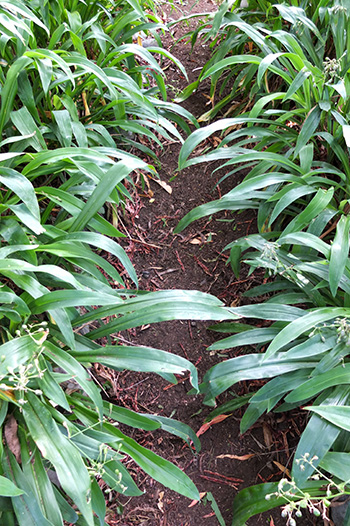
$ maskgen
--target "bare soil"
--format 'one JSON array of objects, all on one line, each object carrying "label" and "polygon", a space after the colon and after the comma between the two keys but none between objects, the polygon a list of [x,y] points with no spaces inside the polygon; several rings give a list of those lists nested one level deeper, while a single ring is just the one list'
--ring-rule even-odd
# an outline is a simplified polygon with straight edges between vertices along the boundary
[{"label": "bare soil", "polygon": [[[229,305],[244,304],[243,291],[262,283],[264,276],[259,270],[248,277],[246,269],[237,281],[227,263],[227,253],[222,250],[231,241],[254,231],[255,218],[253,213],[224,213],[195,222],[181,234],[174,236],[173,231],[179,220],[194,207],[219,197],[227,192],[244,177],[243,173],[215,187],[223,172],[212,173],[216,165],[199,165],[181,172],[177,172],[177,161],[180,145],[169,141],[159,153],[161,164],[160,179],[171,186],[172,194],[152,180],[143,189],[140,180],[137,184],[133,203],[129,203],[120,224],[127,234],[124,245],[138,273],[141,289],[148,290],[170,289],[195,289],[215,295]],[[131,500],[119,495],[109,502],[108,525],[113,526],[214,526],[221,524],[206,497],[210,491],[214,497],[227,526],[231,525],[233,500],[238,491],[248,486],[282,478],[281,465],[290,469],[293,452],[305,418],[300,410],[288,415],[269,414],[261,418],[255,426],[242,436],[238,429],[244,409],[236,411],[223,421],[212,426],[200,436],[202,447],[200,454],[196,454],[179,438],[158,431],[153,433],[127,429],[127,433],[139,442],[177,465],[190,476],[204,496],[202,502],[195,504],[156,483],[131,462],[126,465],[145,494]],[[108,380],[107,386],[109,397],[116,403],[140,412],[155,413],[185,422],[198,432],[211,409],[203,405],[201,396],[188,396],[190,385],[187,379],[181,379],[175,386],[154,375],[126,372],[118,374],[99,367],[98,372],[102,380]],[[200,379],[213,364],[239,354],[238,350],[212,354],[207,349],[219,336],[208,329],[209,323],[184,321],[163,323],[122,333],[122,341],[167,350],[187,358],[198,367]],[[168,34],[163,43],[186,66],[190,82],[197,79],[200,69],[210,57],[210,49],[200,41],[191,54],[190,44],[180,42],[173,47],[173,42],[189,29],[177,26],[173,36]],[[208,85],[204,85],[183,105],[197,117],[208,110]],[[251,526],[285,526],[279,509],[253,518],[247,523]],[[174,65],[167,68],[168,81],[176,91],[187,85]],[[206,12],[216,10],[216,5],[208,0],[200,0],[191,11]],[[243,382],[231,390],[240,395],[255,390],[258,383]],[[164,18],[178,18],[180,14],[172,10],[169,4],[164,7]],[[252,456],[248,459],[219,458],[223,455]],[[316,524],[311,517],[301,520],[304,525]],[[222,403],[231,396],[223,394],[218,402]],[[123,504],[123,513],[119,515],[116,508]],[[182,6],[182,10],[189,13],[191,6]]]}]

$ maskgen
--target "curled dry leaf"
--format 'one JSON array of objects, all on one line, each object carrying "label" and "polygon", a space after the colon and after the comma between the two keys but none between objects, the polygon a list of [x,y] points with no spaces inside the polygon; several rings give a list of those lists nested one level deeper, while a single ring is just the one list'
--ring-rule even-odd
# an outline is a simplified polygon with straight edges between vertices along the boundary
[{"label": "curled dry leaf", "polygon": [[197,436],[198,437],[203,434],[213,425],[219,423],[229,417],[231,415],[226,415],[222,414],[217,416],[210,421],[206,423],[203,424],[197,432],[196,434]]},{"label": "curled dry leaf", "polygon": [[173,191],[171,186],[165,182],[158,179],[153,179],[153,181],[160,185],[167,193],[172,194],[172,190]]},{"label": "curled dry leaf", "polygon": [[[189,508],[193,507],[194,506],[200,502],[199,500],[193,500],[188,507]],[[200,492],[200,499],[201,499],[205,496],[207,492]]]},{"label": "curled dry leaf", "polygon": [[288,477],[291,478],[290,473],[290,471],[280,463],[277,461],[273,461],[273,462],[282,472],[284,474]]},{"label": "curled dry leaf", "polygon": [[18,425],[16,420],[13,415],[10,415],[7,420],[4,429],[4,433],[6,442],[9,448],[14,455],[19,464],[21,460],[20,447],[20,443],[17,434]]},{"label": "curled dry leaf", "polygon": [[248,454],[240,456],[239,455],[227,454],[223,454],[216,457],[216,458],[220,459],[227,458],[236,460],[243,461],[247,460],[253,457],[255,457],[255,454]]},{"label": "curled dry leaf", "polygon": [[163,512],[164,512],[164,504],[163,499],[164,495],[164,491],[162,491],[159,493],[159,497],[157,505],[160,511]]},{"label": "curled dry leaf", "polygon": [[265,444],[268,449],[271,449],[273,442],[272,434],[269,425],[265,422],[264,421],[262,425],[264,440]]}]

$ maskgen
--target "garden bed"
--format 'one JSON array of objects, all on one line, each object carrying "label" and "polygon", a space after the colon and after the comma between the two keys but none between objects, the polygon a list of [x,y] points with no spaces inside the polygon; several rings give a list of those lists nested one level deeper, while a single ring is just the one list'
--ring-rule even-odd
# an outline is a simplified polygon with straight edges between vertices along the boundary
[{"label": "garden bed", "polygon": [[[186,378],[179,378],[179,383],[175,386],[153,375],[129,372],[118,374],[99,366],[97,370],[102,381],[109,381],[105,386],[111,401],[136,411],[170,416],[191,426],[200,436],[202,450],[196,456],[182,440],[163,432],[147,432],[135,431],[132,438],[179,466],[189,475],[203,495],[202,503],[193,503],[158,484],[134,466],[127,464],[145,495],[131,500],[119,496],[109,504],[108,524],[122,526],[217,526],[219,513],[214,509],[216,502],[226,526],[232,523],[232,501],[238,490],[259,483],[279,479],[283,476],[282,469],[291,467],[292,456],[302,428],[305,424],[305,414],[299,410],[280,415],[267,414],[243,436],[239,432],[240,417],[244,411],[238,410],[207,427],[204,422],[211,410],[202,404],[202,397],[188,395],[191,386]],[[165,142],[163,151],[158,150],[161,167],[159,171],[160,181],[169,186],[161,185],[157,181],[148,179],[144,186],[138,179],[133,195],[133,202],[128,204],[120,223],[127,238],[122,242],[137,272],[142,290],[186,289],[203,291],[217,296],[228,306],[236,306],[249,303],[242,295],[246,290],[263,282],[264,274],[261,269],[248,276],[248,267],[236,278],[227,262],[228,256],[222,249],[226,244],[245,235],[254,233],[256,218],[254,212],[223,213],[196,222],[180,234],[172,233],[178,221],[193,208],[223,195],[246,175],[245,170],[238,174],[235,181],[227,180],[222,184],[215,186],[224,173],[221,169],[213,175],[216,163],[195,166],[179,172],[177,165],[180,146],[177,142]],[[208,369],[223,358],[250,352],[248,348],[221,353],[208,351],[207,347],[217,340],[215,332],[207,330],[210,323],[189,321],[174,321],[133,329],[122,334],[122,341],[129,344],[138,344],[166,350],[187,358],[197,366],[200,380]],[[190,82],[195,81],[201,68],[209,58],[209,48],[198,41],[191,54],[190,44],[180,41],[174,45],[174,39],[169,35],[162,40],[164,44],[185,66]],[[197,117],[208,110],[208,90],[203,87],[182,104]],[[249,525],[285,526],[285,522],[278,509],[250,519]],[[186,81],[172,64],[167,71],[167,81],[176,91],[186,87]],[[183,12],[207,12],[217,9],[214,3],[203,0],[192,5],[180,6]],[[248,393],[251,387],[245,381],[234,391],[239,395]],[[178,38],[188,30],[187,26],[175,26],[174,37]],[[179,17],[178,13],[166,8],[167,19]],[[316,525],[316,518],[304,519],[303,524]],[[124,511],[120,517],[116,511],[121,502]],[[219,402],[224,403],[227,396],[221,395]],[[213,506],[210,501],[211,494],[215,498]]]}]

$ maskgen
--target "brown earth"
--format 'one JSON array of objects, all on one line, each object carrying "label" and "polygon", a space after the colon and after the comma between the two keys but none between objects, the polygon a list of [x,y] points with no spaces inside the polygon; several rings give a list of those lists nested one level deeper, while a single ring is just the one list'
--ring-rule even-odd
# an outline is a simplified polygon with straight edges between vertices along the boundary
[{"label": "brown earth", "polygon": [[[128,235],[124,245],[138,273],[141,289],[148,290],[170,289],[192,289],[210,293],[218,297],[228,305],[238,305],[248,301],[241,296],[245,290],[261,283],[264,277],[259,270],[248,277],[246,268],[238,281],[227,264],[227,253],[222,250],[231,241],[254,231],[255,219],[253,213],[224,213],[195,222],[181,234],[174,235],[173,230],[180,218],[196,206],[214,199],[227,192],[243,177],[243,173],[215,187],[223,172],[212,173],[215,165],[199,165],[177,173],[177,161],[180,145],[169,141],[159,153],[161,164],[160,179],[171,186],[171,194],[153,180],[143,189],[139,182],[120,224]],[[301,410],[287,415],[270,414],[263,417],[243,437],[238,430],[243,410],[238,410],[223,421],[214,425],[200,436],[202,447],[200,454],[194,454],[181,439],[162,432],[144,432],[128,429],[127,433],[139,442],[180,467],[192,478],[200,492],[213,495],[227,526],[231,525],[233,500],[238,491],[248,486],[271,480],[278,480],[282,477],[281,466],[289,468],[304,418]],[[215,526],[220,523],[207,498],[191,507],[189,500],[161,486],[130,462],[126,465],[145,494],[141,497],[130,500],[120,495],[110,501],[107,522],[110,526]],[[155,413],[182,421],[198,432],[211,409],[203,405],[201,397],[186,395],[191,386],[186,378],[174,386],[156,375],[126,372],[118,374],[99,368],[100,378],[109,381],[108,393],[114,402],[140,412]],[[214,363],[238,354],[237,350],[223,353],[210,353],[206,348],[218,338],[217,333],[207,330],[209,323],[184,321],[163,323],[123,333],[121,341],[167,350],[187,358],[198,367],[200,379]],[[170,34],[164,40],[164,44],[185,65],[190,81],[196,80],[201,67],[209,58],[210,50],[199,41],[191,54],[189,45],[182,42],[172,47],[173,41],[188,31],[188,27],[175,27],[173,38]],[[183,105],[197,117],[208,110],[208,85],[204,85]],[[251,526],[285,526],[286,520],[281,518],[280,509],[253,518],[247,523]],[[175,66],[170,65],[167,70],[169,83],[176,91],[186,86],[186,80],[182,78]],[[215,4],[207,0],[199,0],[191,12],[208,12],[216,9]],[[258,382],[243,382],[231,390],[239,395],[253,391]],[[164,8],[164,19],[178,18],[181,13],[173,11],[168,3]],[[223,455],[250,456],[248,460],[219,457]],[[314,518],[302,518],[303,525],[315,525]],[[218,402],[222,403],[231,396],[224,394]],[[181,5],[183,12],[190,12],[190,6]],[[122,503],[123,514],[118,516],[117,508]]]}]

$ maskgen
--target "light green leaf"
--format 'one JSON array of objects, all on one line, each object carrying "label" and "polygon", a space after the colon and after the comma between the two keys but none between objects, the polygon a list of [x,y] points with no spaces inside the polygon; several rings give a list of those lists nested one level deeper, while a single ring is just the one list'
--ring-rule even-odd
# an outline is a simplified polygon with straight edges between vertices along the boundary
[{"label": "light green leaf", "polygon": [[[274,494],[278,492],[278,482],[272,482],[253,486],[251,486],[240,491],[233,501],[233,519],[232,526],[244,526],[247,520],[253,516],[264,512],[276,507],[284,505],[286,503],[286,499],[282,497],[274,497]],[[323,485],[327,485],[326,481],[320,480],[305,483],[300,489],[312,496],[318,496]],[[290,497],[291,500],[300,500],[300,495],[296,495],[295,497]],[[265,495],[273,495],[273,497],[268,500]]]},{"label": "light green leaf", "polygon": [[198,383],[197,370],[189,361],[182,357],[160,350],[147,347],[132,347],[115,345],[101,347],[95,350],[91,350],[85,353],[78,351],[72,352],[72,355],[76,357],[81,362],[89,363],[90,362],[99,362],[113,368],[132,370],[142,372],[154,372],[160,374],[165,373],[182,374],[189,369],[191,376],[190,380],[194,388],[198,388]]},{"label": "light green leaf", "polygon": [[127,163],[123,161],[120,161],[112,166],[104,175],[102,180],[98,184],[96,188],[87,201],[86,205],[76,218],[70,228],[70,232],[75,232],[81,230],[83,230],[86,225],[98,211],[107,200],[117,184],[123,180],[132,170],[144,167],[144,162],[134,158],[130,158]]},{"label": "light green leaf", "polygon": [[350,406],[334,406],[329,405],[325,406],[308,406],[304,408],[316,413],[323,418],[340,428],[350,431]]},{"label": "light green leaf", "polygon": [[340,281],[343,275],[346,264],[348,260],[349,252],[350,217],[342,215],[338,223],[336,232],[330,251],[329,276],[329,284],[332,295],[335,297]]},{"label": "light green leaf", "polygon": [[80,454],[71,441],[60,432],[58,427],[51,414],[42,402],[33,394],[27,393],[28,402],[23,407],[23,414],[28,428],[42,455],[53,464],[62,487],[81,511],[86,521],[89,526],[94,526],[90,497],[90,478],[87,470],[83,462]]},{"label": "light green leaf", "polygon": [[307,143],[315,132],[320,123],[321,115],[321,110],[317,104],[311,111],[304,122],[300,133],[298,137],[294,154],[294,159],[299,155],[300,151]]},{"label": "light green leaf", "polygon": [[12,481],[3,476],[0,476],[0,495],[3,496],[10,497],[14,497],[19,495],[23,495],[24,491],[16,486]]},{"label": "light green leaf", "polygon": [[264,361],[268,360],[273,355],[283,347],[304,333],[306,333],[315,326],[331,319],[338,317],[346,317],[350,315],[350,310],[346,308],[334,307],[323,307],[310,312],[306,314],[301,318],[293,321],[289,324],[277,335],[268,348],[265,354]]},{"label": "light green leaf", "polygon": [[44,354],[48,357],[55,363],[71,375],[91,399],[94,402],[96,410],[102,419],[103,410],[102,397],[101,399],[100,391],[87,372],[78,361],[65,351],[57,346],[49,342],[45,342],[44,347]]}]

